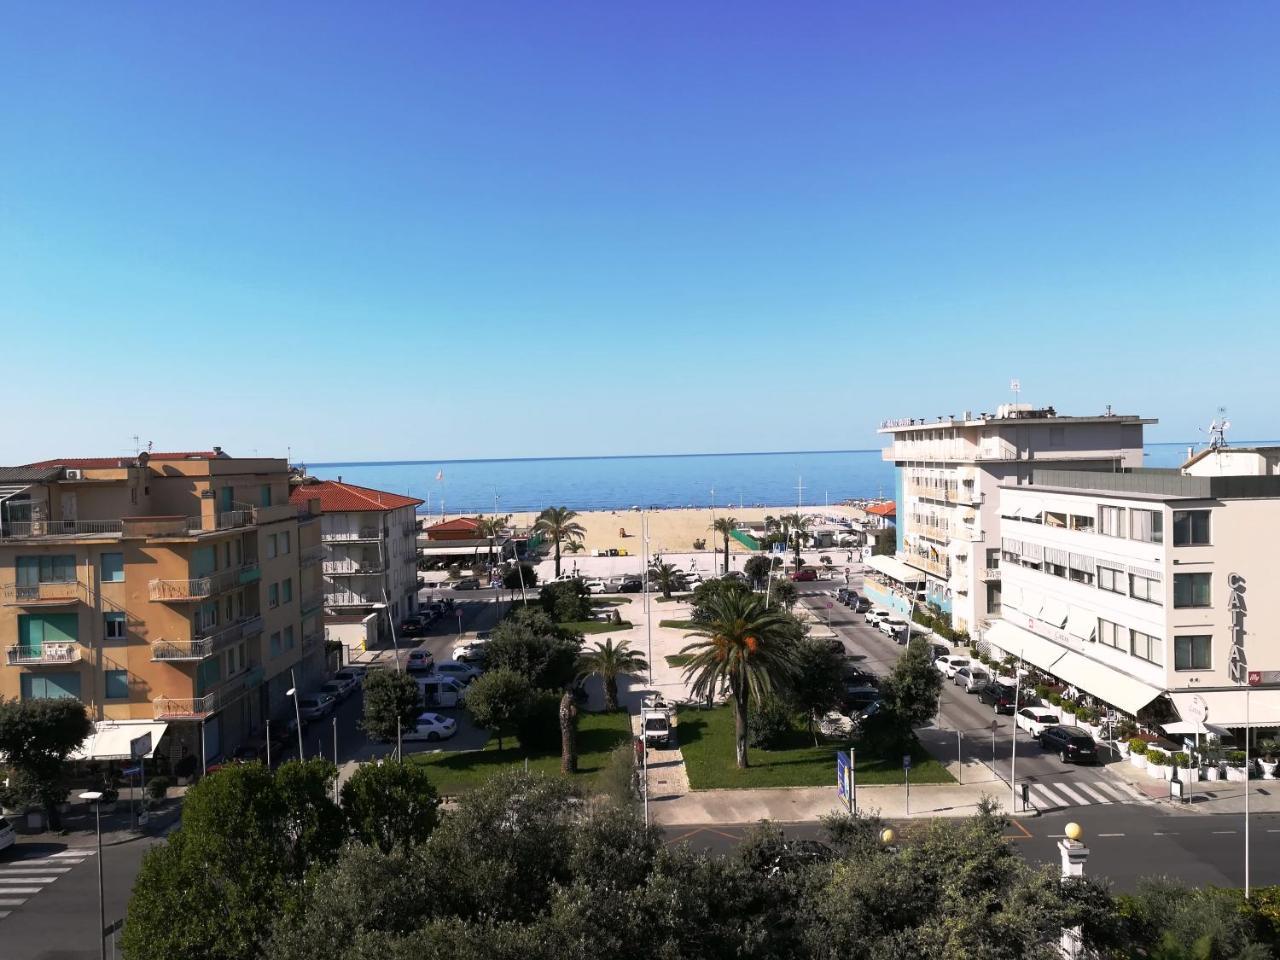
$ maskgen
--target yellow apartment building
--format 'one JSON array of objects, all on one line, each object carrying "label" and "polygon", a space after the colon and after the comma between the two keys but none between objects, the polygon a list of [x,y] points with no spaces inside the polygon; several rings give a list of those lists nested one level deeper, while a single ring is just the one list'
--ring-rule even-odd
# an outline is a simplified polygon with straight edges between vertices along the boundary
[{"label": "yellow apartment building", "polygon": [[302,690],[317,686],[325,676],[320,525],[309,504],[291,504],[288,462],[280,458],[233,458],[217,447],[204,452],[142,453],[134,457],[64,458],[0,470],[0,695],[13,698],[76,697],[85,703],[97,728],[83,755],[101,759],[127,758],[129,741],[150,732],[153,752],[175,759],[188,754],[210,761],[262,733],[265,719],[291,712],[285,692],[295,681]]}]

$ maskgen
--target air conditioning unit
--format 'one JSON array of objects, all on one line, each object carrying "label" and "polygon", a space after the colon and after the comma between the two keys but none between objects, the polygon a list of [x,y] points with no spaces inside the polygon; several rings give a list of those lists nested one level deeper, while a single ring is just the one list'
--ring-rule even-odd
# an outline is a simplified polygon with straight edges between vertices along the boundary
[{"label": "air conditioning unit", "polygon": [[78,480],[82,479],[82,470],[77,468],[67,468],[65,471],[65,478],[69,480]]}]

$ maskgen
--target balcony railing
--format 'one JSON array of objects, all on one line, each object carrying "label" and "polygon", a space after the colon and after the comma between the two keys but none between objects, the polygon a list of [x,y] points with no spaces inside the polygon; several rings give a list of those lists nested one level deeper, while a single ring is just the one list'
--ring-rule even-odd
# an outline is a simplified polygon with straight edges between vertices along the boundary
[{"label": "balcony railing", "polygon": [[380,527],[363,527],[355,530],[322,532],[321,537],[323,541],[374,541],[382,539],[382,532]]},{"label": "balcony railing", "polygon": [[84,584],[78,581],[67,582],[46,582],[29,585],[6,584],[2,590],[3,604],[7,606],[63,606],[88,601],[88,591]]},{"label": "balcony railing", "polygon": [[11,521],[4,523],[0,530],[0,539],[31,539],[61,537],[119,537],[123,531],[123,520],[36,520],[34,521]]},{"label": "balcony railing", "polygon": [[71,664],[81,662],[82,652],[79,644],[69,643],[46,643],[39,647],[18,645],[9,646],[6,651],[8,665],[27,664]]},{"label": "balcony railing", "polygon": [[257,560],[243,563],[240,567],[223,570],[206,577],[182,580],[174,579],[154,579],[149,582],[149,596],[151,601],[178,602],[201,601],[234,588],[251,579],[258,571]]},{"label": "balcony railing", "polygon": [[329,592],[325,597],[325,605],[333,607],[342,606],[368,606],[382,603],[381,597],[366,596],[350,591]]},{"label": "balcony railing", "polygon": [[951,528],[944,526],[916,522],[909,526],[909,532],[913,532],[939,541],[946,542],[950,540],[952,535]]},{"label": "balcony railing", "polygon": [[372,561],[328,560],[323,562],[323,574],[333,576],[360,575],[377,575],[383,573],[385,568],[381,562]]},{"label": "balcony railing", "polygon": [[151,660],[156,661],[173,661],[200,660],[212,655],[250,635],[261,632],[263,624],[261,615],[253,615],[214,632],[197,636],[190,640],[158,640],[152,643]]},{"label": "balcony railing", "polygon": [[988,567],[983,569],[982,574],[984,580],[990,581],[1001,580],[1001,572],[999,567]]},{"label": "balcony railing", "polygon": [[901,556],[907,564],[941,577],[947,577],[949,573],[947,564],[943,561],[936,560],[909,553]]},{"label": "balcony railing", "polygon": [[218,708],[219,695],[215,693],[196,698],[157,697],[153,702],[155,720],[192,720],[203,719],[215,713]]}]

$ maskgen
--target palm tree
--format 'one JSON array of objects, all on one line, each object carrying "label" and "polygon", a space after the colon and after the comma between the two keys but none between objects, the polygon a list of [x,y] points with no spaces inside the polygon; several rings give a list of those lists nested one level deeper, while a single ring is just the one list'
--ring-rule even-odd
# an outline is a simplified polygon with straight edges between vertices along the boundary
[{"label": "palm tree", "polygon": [[786,682],[796,669],[797,658],[788,615],[765,605],[763,596],[740,590],[718,591],[707,600],[704,609],[708,619],[701,629],[690,634],[704,639],[684,647],[680,653],[691,656],[683,673],[695,698],[710,697],[719,684],[728,682],[734,708],[737,767],[747,769],[747,716],[751,697],[762,698]]},{"label": "palm tree", "polygon": [[571,690],[566,690],[561,699],[559,707],[559,718],[562,742],[562,750],[561,767],[563,773],[577,773],[577,755],[576,742],[578,710]]},{"label": "palm tree", "polygon": [[578,516],[577,512],[564,507],[548,507],[541,512],[534,525],[534,529],[545,534],[554,542],[555,558],[555,576],[559,578],[561,571],[561,541],[576,542],[585,537],[585,528],[573,519]]},{"label": "palm tree", "polygon": [[603,642],[597,642],[595,649],[584,652],[578,660],[578,677],[599,676],[604,680],[605,704],[606,711],[616,711],[618,707],[618,687],[617,678],[621,675],[636,675],[648,670],[650,665],[639,651],[631,649],[628,641],[622,641],[615,646],[612,638],[608,638]]},{"label": "palm tree", "polygon": [[494,562],[494,552],[495,540],[508,526],[510,522],[510,515],[502,516],[495,515],[491,517],[479,517],[476,530],[479,537],[488,539],[489,546],[488,560],[491,568]]},{"label": "palm tree", "polygon": [[673,565],[668,563],[654,563],[649,572],[649,579],[651,583],[656,585],[661,592],[664,598],[669,599],[673,590],[678,589],[681,584],[682,578],[680,571]]},{"label": "palm tree", "polygon": [[801,548],[808,535],[808,529],[812,521],[807,517],[797,512],[782,516],[781,520],[790,537],[793,538],[796,558],[800,559]]},{"label": "palm tree", "polygon": [[724,561],[723,570],[726,575],[729,571],[729,543],[731,534],[737,529],[737,520],[732,517],[723,517],[715,520],[711,527],[713,531],[723,536],[724,542]]}]

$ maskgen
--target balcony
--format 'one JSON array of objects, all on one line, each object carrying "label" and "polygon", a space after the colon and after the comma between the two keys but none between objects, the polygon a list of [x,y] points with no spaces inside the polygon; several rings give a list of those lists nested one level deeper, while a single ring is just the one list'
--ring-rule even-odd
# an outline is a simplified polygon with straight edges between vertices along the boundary
[{"label": "balcony", "polygon": [[183,698],[157,697],[153,702],[154,718],[158,720],[202,720],[212,715],[218,708],[218,693],[196,698]]},{"label": "balcony", "polygon": [[157,640],[151,644],[151,661],[196,661],[204,659],[238,642],[245,637],[261,632],[263,623],[261,615],[254,615],[214,632],[197,636],[190,640]]},{"label": "balcony", "polygon": [[989,567],[982,570],[982,578],[987,581],[999,581],[1001,578],[1001,572],[999,567]]},{"label": "balcony", "polygon": [[86,586],[78,581],[68,582],[45,582],[29,585],[6,584],[3,588],[3,605],[8,606],[35,607],[52,607],[73,605],[82,602],[88,602],[89,594]]},{"label": "balcony", "polygon": [[324,601],[326,606],[335,607],[352,606],[365,607],[383,603],[381,597],[367,596],[351,591],[336,591],[327,594]]},{"label": "balcony", "polygon": [[948,566],[945,561],[936,560],[909,553],[900,557],[906,564],[943,578],[949,578]]},{"label": "balcony", "polygon": [[9,646],[6,650],[6,657],[8,665],[35,664],[40,665],[75,664],[81,662],[82,654],[80,646],[74,643],[48,643],[38,647],[17,645]]},{"label": "balcony", "polygon": [[327,576],[349,576],[378,575],[383,573],[385,569],[384,565],[379,561],[327,560],[323,564],[323,573]]},{"label": "balcony", "polygon": [[940,542],[949,542],[951,538],[951,527],[943,526],[925,523],[913,523],[908,526],[908,532],[915,533]]},{"label": "balcony", "polygon": [[239,567],[223,570],[206,577],[183,580],[154,579],[149,582],[149,599],[153,601],[172,602],[196,602],[205,600],[256,579],[261,573],[255,560],[243,564]]},{"label": "balcony", "polygon": [[322,532],[321,536],[322,541],[334,542],[378,541],[382,539],[382,532],[380,527],[363,527],[357,530]]},{"label": "balcony", "polygon": [[123,520],[36,520],[34,521],[9,521],[0,526],[0,539],[34,539],[57,538],[100,538],[104,537],[117,538],[123,533]]}]

